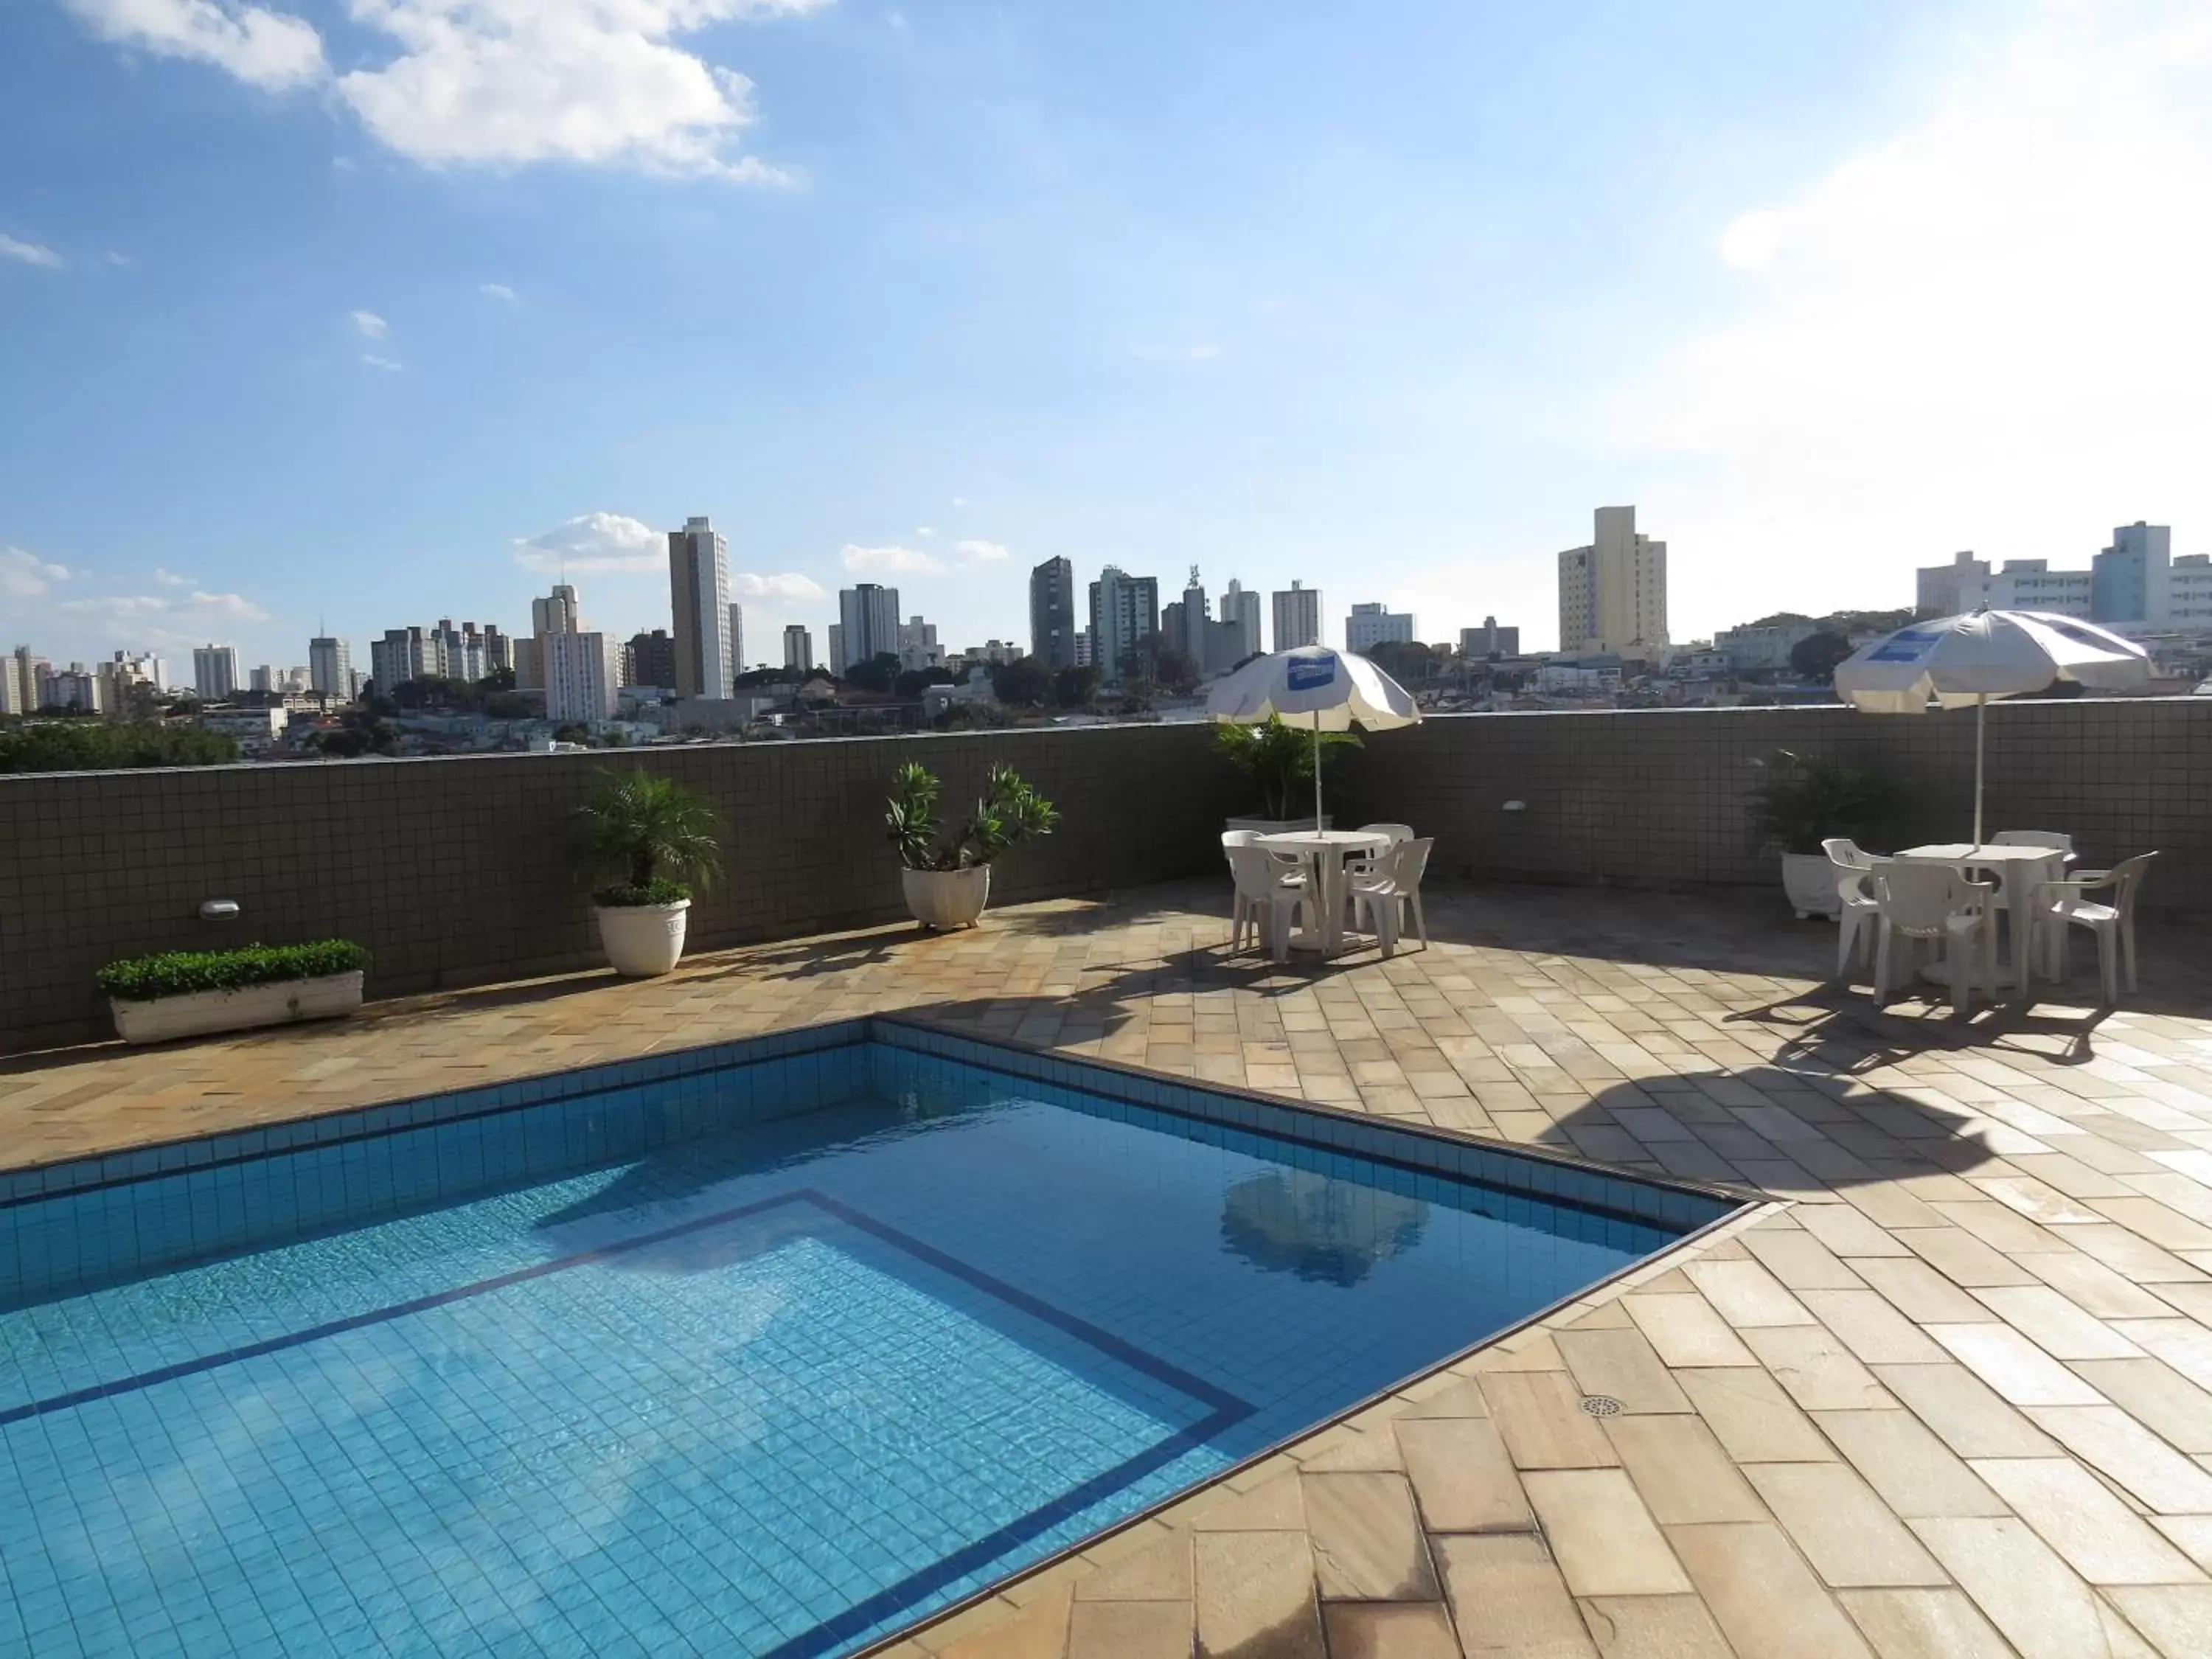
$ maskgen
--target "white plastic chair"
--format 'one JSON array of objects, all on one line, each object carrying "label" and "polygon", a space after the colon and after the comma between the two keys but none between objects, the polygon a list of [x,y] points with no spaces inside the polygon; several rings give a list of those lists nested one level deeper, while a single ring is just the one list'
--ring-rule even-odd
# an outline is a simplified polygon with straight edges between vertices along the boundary
[{"label": "white plastic chair", "polygon": [[1917,942],[1941,943],[1955,1011],[1963,1015],[1971,1012],[1973,983],[1978,975],[1993,985],[1995,960],[1995,884],[1971,882],[1947,865],[1875,858],[1869,875],[1879,908],[1875,978],[1875,1000],[1886,1000],[1892,988],[1892,969],[1897,940],[1903,939],[1908,963]]},{"label": "white plastic chair", "polygon": [[1359,826],[1358,834],[1387,834],[1394,844],[1414,839],[1414,833],[1411,826],[1400,823],[1377,823]]},{"label": "white plastic chair", "polygon": [[1225,848],[1236,886],[1236,904],[1232,914],[1231,954],[1242,948],[1243,937],[1249,927],[1257,942],[1264,942],[1275,962],[1287,960],[1290,920],[1309,896],[1303,875],[1285,876],[1282,864],[1267,849],[1252,845]]},{"label": "white plastic chair", "polygon": [[[2064,979],[2066,949],[2073,926],[2087,927],[2098,939],[2102,993],[2106,1005],[2117,1004],[2118,991],[2116,955],[2124,959],[2125,988],[2131,994],[2137,988],[2134,911],[2136,896],[2155,852],[2128,859],[2107,872],[2087,872],[2075,878],[2042,883],[2038,892],[2037,927],[2045,939],[2047,976],[2056,983]],[[2109,902],[2086,900],[2084,894],[2101,890],[2111,892]]]},{"label": "white plastic chair", "polygon": [[1394,955],[1401,927],[1401,908],[1410,908],[1416,932],[1425,950],[1428,944],[1419,890],[1434,838],[1414,838],[1395,843],[1378,862],[1376,875],[1352,882],[1352,893],[1355,927],[1370,924],[1385,957]]},{"label": "white plastic chair", "polygon": [[1408,824],[1378,823],[1360,826],[1358,833],[1364,835],[1388,836],[1390,847],[1371,852],[1355,854],[1346,859],[1345,866],[1347,880],[1352,883],[1380,879],[1386,874],[1383,861],[1390,849],[1413,838],[1413,831]]},{"label": "white plastic chair", "polygon": [[1867,885],[1874,859],[1847,838],[1831,838],[1821,844],[1835,872],[1840,902],[1836,976],[1843,980],[1854,964],[1863,961],[1872,952],[1881,907]]}]

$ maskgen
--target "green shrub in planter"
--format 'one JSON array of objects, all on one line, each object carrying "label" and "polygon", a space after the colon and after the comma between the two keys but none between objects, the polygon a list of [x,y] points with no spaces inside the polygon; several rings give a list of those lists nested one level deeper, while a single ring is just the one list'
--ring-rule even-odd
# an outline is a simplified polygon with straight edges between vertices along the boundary
[{"label": "green shrub in planter", "polygon": [[228,951],[168,952],[113,962],[98,971],[97,984],[101,993],[121,1001],[147,1001],[192,994],[338,975],[368,969],[370,953],[356,944],[339,939],[292,945],[251,945]]}]

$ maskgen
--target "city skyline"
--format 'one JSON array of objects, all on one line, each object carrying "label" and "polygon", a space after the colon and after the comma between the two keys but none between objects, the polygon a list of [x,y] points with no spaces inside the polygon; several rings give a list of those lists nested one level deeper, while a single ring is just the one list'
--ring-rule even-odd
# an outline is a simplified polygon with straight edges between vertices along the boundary
[{"label": "city skyline", "polygon": [[[823,633],[841,586],[879,578],[981,635],[1021,636],[1027,595],[1000,575],[1065,556],[1079,568],[1233,569],[1256,592],[1303,580],[1448,627],[1498,612],[1550,642],[1552,556],[1595,501],[1636,501],[1676,549],[1672,631],[1686,639],[1777,607],[1820,611],[1972,545],[1988,557],[2078,564],[2115,518],[2209,524],[2212,328],[2188,290],[2209,234],[2186,206],[2212,188],[2201,16],[2176,3],[2078,7],[1962,0],[1771,22],[1768,8],[1722,0],[1664,21],[1614,4],[1580,26],[1491,7],[1410,7],[1375,32],[1273,21],[1262,59],[1224,88],[1197,66],[1240,56],[1255,15],[1139,6],[1095,19],[1026,6],[894,18],[845,5],[758,7],[751,21],[654,37],[664,62],[753,76],[757,105],[724,127],[583,99],[571,151],[494,88],[443,128],[366,120],[353,95],[413,58],[373,22],[268,7],[319,52],[289,78],[206,37],[154,32],[177,1],[31,0],[0,14],[0,317],[11,368],[0,389],[0,615],[57,658],[234,640],[246,659],[294,663],[307,637],[374,638],[394,591],[416,616],[476,616],[520,630],[521,599],[567,565],[620,637],[660,618],[652,536],[703,509],[731,539],[731,599],[753,613],[756,661],[791,621]],[[2081,222],[2129,225],[2126,303],[2109,270]],[[661,364],[679,358],[690,396],[668,398]]]}]

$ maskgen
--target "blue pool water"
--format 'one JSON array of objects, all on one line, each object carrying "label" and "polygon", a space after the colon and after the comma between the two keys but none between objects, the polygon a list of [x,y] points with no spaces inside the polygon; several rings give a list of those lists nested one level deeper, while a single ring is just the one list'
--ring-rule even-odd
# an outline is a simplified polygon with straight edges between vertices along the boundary
[{"label": "blue pool water", "polygon": [[[1437,1143],[1377,1140],[1395,1162],[1344,1151],[1324,1120],[1304,1144],[1259,1133],[1246,1103],[1181,1091],[1166,1110],[1077,1084],[1060,1061],[1029,1076],[876,1042],[813,1067],[813,1108],[776,1117],[764,1075],[738,1065],[471,1117],[470,1180],[495,1179],[506,1138],[550,1161],[531,1109],[564,1115],[559,1145],[604,1152],[680,1091],[696,1133],[465,1200],[394,1215],[456,1149],[428,1128],[364,1135],[335,1154],[365,1170],[354,1224],[193,1263],[192,1188],[141,1178],[0,1211],[0,1246],[26,1261],[107,1259],[112,1241],[60,1234],[129,1225],[142,1270],[50,1296],[27,1282],[0,1319],[0,1650],[54,1654],[832,1654],[848,1651],[1220,1471],[1666,1244],[1726,1203],[1626,1182],[1595,1182],[1578,1204],[1413,1164]],[[240,1213],[302,1208],[306,1152],[262,1152],[222,1165]],[[717,1095],[748,1103],[713,1133]]]}]

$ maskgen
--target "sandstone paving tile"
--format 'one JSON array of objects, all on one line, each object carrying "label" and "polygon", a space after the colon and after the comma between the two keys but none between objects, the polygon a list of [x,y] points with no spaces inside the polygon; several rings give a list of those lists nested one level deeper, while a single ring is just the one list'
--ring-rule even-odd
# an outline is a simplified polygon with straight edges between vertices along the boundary
[{"label": "sandstone paving tile", "polygon": [[2142,1349],[2047,1285],[1992,1287],[1975,1291],[1977,1297],[2053,1357],[2062,1359],[2105,1359],[2141,1357]]},{"label": "sandstone paving tile", "polygon": [[1492,1416],[1515,1465],[1522,1470],[1606,1467],[1618,1462],[1610,1443],[1596,1420],[1579,1408],[1580,1394],[1571,1376],[1563,1370],[1502,1371],[1485,1372],[1480,1382]]},{"label": "sandstone paving tile", "polygon": [[1968,1176],[1970,1183],[1997,1202],[2021,1215],[2050,1229],[2080,1224],[2094,1224],[2100,1218],[2096,1212],[2045,1182],[2028,1176]]},{"label": "sandstone paving tile", "polygon": [[936,1650],[945,1659],[1064,1659],[1072,1603],[1068,1591],[1064,1588],[1009,1614],[1004,1598],[999,1598],[927,1632],[933,1638],[941,1632],[951,1638]]},{"label": "sandstone paving tile", "polygon": [[1978,1377],[1960,1365],[1876,1367],[1876,1375],[1905,1407],[1940,1437],[1960,1458],[2060,1456],[2063,1450]]},{"label": "sandstone paving tile", "polygon": [[1994,1322],[1997,1316],[1968,1293],[1917,1257],[1908,1259],[1858,1259],[1854,1264],[1863,1279],[1893,1303],[1907,1318],[1916,1323]]},{"label": "sandstone paving tile", "polygon": [[2028,1408],[2026,1414],[2077,1457],[2100,1472],[2150,1510],[2167,1514],[2212,1514],[2212,1475],[2116,1407]]},{"label": "sandstone paving tile", "polygon": [[1960,1589],[1922,1588],[1861,1589],[1841,1592],[1837,1598],[1881,1659],[2011,1659],[2015,1651]]},{"label": "sandstone paving tile", "polygon": [[1303,1531],[1306,1524],[1301,1480],[1297,1471],[1286,1468],[1244,1492],[1217,1498],[1217,1501],[1198,1510],[1189,1523],[1195,1530],[1237,1532],[1276,1531]]},{"label": "sandstone paving tile", "polygon": [[1822,1326],[1755,1328],[1745,1333],[1747,1340],[1761,1361],[1801,1407],[1808,1411],[1878,1408],[1895,1404],[1879,1380],[1852,1356],[1837,1335]]},{"label": "sandstone paving tile", "polygon": [[1865,1659],[1871,1650],[1837,1602],[1830,1597],[1778,1525],[1769,1522],[1683,1526],[1668,1529],[1668,1538],[1701,1597],[1738,1655],[1794,1659]]},{"label": "sandstone paving tile", "polygon": [[2203,1582],[2205,1575],[2087,1469],[2070,1459],[1970,1459],[1970,1467],[2087,1581],[2095,1585]]},{"label": "sandstone paving tile", "polygon": [[1414,1418],[1487,1418],[1488,1406],[1477,1379],[1447,1370],[1435,1374],[1400,1395],[1407,1408],[1398,1415]]},{"label": "sandstone paving tile", "polygon": [[1797,1406],[1771,1374],[1760,1368],[1683,1369],[1675,1376],[1729,1455],[1737,1461],[1819,1461],[1834,1457],[1836,1453],[1809,1417]]},{"label": "sandstone paving tile", "polygon": [[[2212,1327],[2212,1279],[2200,1281],[2162,1282],[2154,1285],[2155,1294],[2166,1304],[2160,1308],[2133,1316],[2151,1317],[2168,1316],[2176,1310],[2203,1325]],[[2185,1257],[2212,1256],[2212,1253],[2193,1250],[2183,1252]]]},{"label": "sandstone paving tile", "polygon": [[1845,1464],[1832,1463],[1747,1464],[1743,1473],[1821,1577],[1831,1588],[1942,1585],[1948,1579],[1914,1536],[1863,1481]]},{"label": "sandstone paving tile", "polygon": [[1382,1473],[1307,1474],[1301,1476],[1308,1529],[1321,1594],[1326,1598],[1361,1601],[1434,1601],[1441,1597],[1414,1505],[1412,1488],[1404,1475]]},{"label": "sandstone paving tile", "polygon": [[1899,1231],[1896,1236],[1953,1284],[1966,1287],[2034,1284],[2034,1277],[2010,1258],[1957,1226]]},{"label": "sandstone paving tile", "polygon": [[[1794,1291],[1860,1288],[1862,1282],[1858,1276],[1808,1231],[1800,1227],[1785,1229],[1770,1225],[1751,1229],[1743,1235],[1747,1249],[1786,1287]],[[1801,1220],[1805,1212],[1830,1206],[1802,1204],[1792,1214]]]},{"label": "sandstone paving tile", "polygon": [[1387,1422],[1361,1422],[1357,1420],[1332,1426],[1299,1443],[1292,1451],[1302,1468],[1318,1472],[1396,1471],[1404,1468],[1399,1446]]},{"label": "sandstone paving tile", "polygon": [[1803,1206],[1796,1213],[1801,1225],[1838,1257],[1847,1260],[1862,1257],[1902,1257],[1911,1255],[1910,1248],[1893,1238],[1887,1229],[1876,1224],[1855,1205],[1845,1203]]},{"label": "sandstone paving tile", "polygon": [[1683,1278],[1684,1294],[1632,1293],[1620,1298],[1622,1305],[1664,1364],[1669,1367],[1748,1365],[1758,1362],[1736,1334]]},{"label": "sandstone paving tile", "polygon": [[2088,1206],[2106,1219],[2142,1236],[2154,1244],[2172,1250],[2212,1249],[2212,1226],[2151,1197],[2130,1194],[2124,1196],[2102,1196],[2093,1200]]},{"label": "sandstone paving tile", "polygon": [[2132,1626],[2163,1659],[2200,1659],[2212,1652],[2212,1586],[2159,1586],[2152,1587],[2116,1587],[2106,1592]]},{"label": "sandstone paving tile", "polygon": [[1244,1656],[1264,1654],[1270,1659],[1328,1659],[1314,1585],[1312,1556],[1303,1532],[1222,1532],[1200,1534],[1194,1540],[1196,1651],[1199,1659],[1244,1659]]},{"label": "sandstone paving tile", "polygon": [[2212,1515],[2172,1516],[2154,1514],[2148,1518],[2157,1529],[2201,1568],[2212,1571]]},{"label": "sandstone paving tile", "polygon": [[2124,1226],[2109,1224],[2069,1227],[2066,1233],[2067,1242],[2139,1284],[2202,1280],[2206,1273]]},{"label": "sandstone paving tile", "polygon": [[2112,1321],[2112,1328],[2203,1389],[2212,1389],[2212,1330],[2191,1319],[2174,1319]]},{"label": "sandstone paving tile", "polygon": [[1726,1260],[1710,1255],[1688,1264],[1683,1270],[1725,1321],[1738,1329],[1814,1323],[1814,1316],[1764,1266],[1753,1260]]},{"label": "sandstone paving tile", "polygon": [[1682,1595],[1585,1598],[1579,1604],[1584,1620],[1603,1659],[1734,1659],[1733,1651],[1699,1597],[1693,1594]]},{"label": "sandstone paving tile", "polygon": [[1906,1517],[2000,1515],[2008,1512],[2006,1504],[1911,1410],[1817,1413],[1814,1420],[1893,1513]]},{"label": "sandstone paving tile", "polygon": [[1445,1583],[1454,1624],[1466,1659],[1597,1659],[1597,1650],[1544,1540],[1534,1533],[1450,1536],[1435,1540],[1438,1565]]},{"label": "sandstone paving tile", "polygon": [[1333,1601],[1323,1606],[1323,1620],[1330,1659],[1462,1659],[1462,1650],[1445,1607],[1441,1602],[1365,1604]]},{"label": "sandstone paving tile", "polygon": [[1079,1601],[1072,1611],[1065,1659],[1189,1659],[1193,1643],[1194,1608],[1188,1601],[1127,1601],[1087,1602]]},{"label": "sandstone paving tile", "polygon": [[1186,1530],[1171,1530],[1154,1522],[1117,1536],[1085,1553],[1096,1570],[1074,1581],[1073,1594],[1077,1601],[1123,1600],[1152,1601],[1188,1601],[1192,1594],[1192,1535]]},{"label": "sandstone paving tile", "polygon": [[1650,1344],[1630,1322],[1626,1310],[1616,1301],[1607,1305],[1606,1314],[1620,1321],[1620,1328],[1576,1328],[1556,1332],[1553,1339],[1576,1382],[1585,1395],[1613,1397],[1629,1413],[1688,1412],[1692,1408]]},{"label": "sandstone paving tile", "polygon": [[1938,1325],[1927,1327],[1928,1333],[2005,1400],[2016,1406],[2074,1406],[2106,1403],[2090,1387],[2020,1332],[2002,1325]]},{"label": "sandstone paving tile", "polygon": [[1526,1530],[1533,1525],[1533,1515],[1497,1426],[1487,1418],[1437,1418],[1401,1419],[1395,1429],[1425,1527],[1431,1533]]},{"label": "sandstone paving tile", "polygon": [[[1964,1201],[1942,1201],[1934,1206],[1947,1220],[1996,1249],[2010,1256],[2063,1252],[2069,1249],[2061,1232],[2050,1226],[2042,1225],[1994,1199]],[[2085,1214],[2082,1219],[2094,1220],[2095,1217]]]},{"label": "sandstone paving tile", "polygon": [[1656,1520],[1663,1525],[1768,1519],[1766,1509],[1704,1420],[1695,1416],[1647,1415],[1612,1419],[1605,1425],[1635,1486]]},{"label": "sandstone paving tile", "polygon": [[2094,1592],[2022,1519],[2010,1516],[1940,1518],[1915,1521],[1911,1527],[1985,1616],[2026,1659],[2103,1659],[2110,1651],[2104,1617]]},{"label": "sandstone paving tile", "polygon": [[1809,1290],[1800,1292],[1802,1300],[1827,1328],[1838,1335],[1857,1358],[1870,1364],[1942,1363],[1948,1356],[1876,1291],[1861,1290]]},{"label": "sandstone paving tile", "polygon": [[[2166,1317],[2172,1315],[2175,1304],[2136,1285],[2092,1257],[2071,1251],[2063,1254],[2041,1254],[2020,1259],[2036,1277],[2063,1294],[2086,1312],[2100,1319]],[[2194,1287],[2171,1284],[2161,1290],[2185,1291]]]},{"label": "sandstone paving tile", "polygon": [[1663,1536],[1624,1472],[1618,1468],[1535,1470],[1524,1476],[1526,1488],[1568,1587],[1577,1596],[1658,1595],[1686,1592],[1691,1588]]},{"label": "sandstone paving tile", "polygon": [[2193,1455],[2212,1455],[2212,1395],[2158,1358],[2074,1362],[2070,1368],[2134,1419],[2182,1451]]}]

